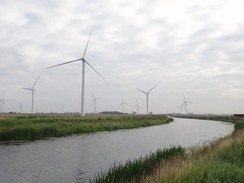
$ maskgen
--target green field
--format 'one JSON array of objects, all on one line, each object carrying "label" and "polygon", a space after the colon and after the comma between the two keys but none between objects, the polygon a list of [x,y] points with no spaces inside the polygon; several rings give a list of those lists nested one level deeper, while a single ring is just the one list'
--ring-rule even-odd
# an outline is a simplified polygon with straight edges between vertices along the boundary
[{"label": "green field", "polygon": [[113,131],[121,129],[130,129],[134,128],[145,127],[155,125],[159,125],[171,122],[173,120],[170,118],[165,117],[167,116],[154,115],[150,116],[145,115],[141,116],[111,116],[89,117],[70,117],[64,116],[60,117],[42,116],[17,116],[10,118],[0,119],[0,142],[13,141],[28,141],[46,138],[55,137],[59,137],[77,134],[81,134],[98,132],[105,131]]}]

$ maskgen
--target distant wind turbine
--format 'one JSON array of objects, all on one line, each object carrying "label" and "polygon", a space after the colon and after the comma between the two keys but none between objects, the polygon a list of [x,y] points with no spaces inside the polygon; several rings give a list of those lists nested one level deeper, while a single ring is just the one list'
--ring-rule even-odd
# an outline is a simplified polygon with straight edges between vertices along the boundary
[{"label": "distant wind turbine", "polygon": [[93,28],[92,28],[90,33],[89,36],[82,58],[81,58],[74,60],[70,61],[55,65],[45,68],[47,69],[63,65],[75,62],[82,61],[82,77],[81,94],[81,116],[84,116],[84,98],[85,82],[85,64],[89,65],[103,80],[107,83],[106,81],[98,71],[96,70],[95,69],[92,65],[89,64],[85,58],[85,56],[88,46],[89,42],[92,32]]},{"label": "distant wind turbine", "polygon": [[34,100],[34,93],[36,90],[35,91],[34,87],[36,84],[40,76],[38,76],[38,77],[32,87],[33,88],[24,88],[22,89],[29,90],[30,90],[32,94],[32,103],[31,114],[33,114]]},{"label": "distant wind turbine", "polygon": [[189,103],[193,103],[191,101],[187,101],[183,93],[183,104],[181,105],[181,109],[183,106],[185,110],[185,114],[187,114],[187,106]]},{"label": "distant wind turbine", "polygon": [[22,113],[23,103],[21,103],[23,102],[19,103],[20,109],[20,113]]},{"label": "distant wind turbine", "polygon": [[0,100],[0,112],[3,113],[4,113],[4,108],[5,102],[4,95],[4,91],[2,97]]},{"label": "distant wind turbine", "polygon": [[95,98],[92,92],[91,92],[93,99],[93,101],[91,105],[94,105],[94,114],[98,114],[96,113],[96,109],[97,105],[96,107],[96,101],[102,98]]},{"label": "distant wind turbine", "polygon": [[149,107],[148,100],[148,96],[150,92],[151,91],[158,85],[155,85],[155,86],[151,88],[148,92],[146,92],[138,88],[137,89],[143,93],[146,94],[146,98],[147,110],[147,114],[149,114]]},{"label": "distant wind turbine", "polygon": [[136,112],[137,110],[136,114],[138,114],[139,109],[140,105],[139,107],[138,103],[136,99],[136,105],[133,107],[136,107]]},{"label": "distant wind turbine", "polygon": [[122,106],[122,113],[124,113],[124,106],[125,104],[129,105],[125,102],[124,101],[122,96],[121,101],[122,101],[118,107]]}]

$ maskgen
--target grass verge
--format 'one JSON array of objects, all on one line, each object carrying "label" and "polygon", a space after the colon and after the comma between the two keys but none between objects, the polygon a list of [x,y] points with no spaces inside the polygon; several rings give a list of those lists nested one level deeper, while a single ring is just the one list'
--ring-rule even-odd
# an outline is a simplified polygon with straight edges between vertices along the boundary
[{"label": "grass verge", "polygon": [[134,181],[138,182],[143,177],[151,174],[156,168],[161,160],[166,160],[173,156],[175,156],[179,154],[184,154],[185,150],[181,147],[170,147],[172,148],[162,150],[158,150],[154,153],[150,153],[148,156],[133,160],[128,160],[125,164],[113,165],[108,171],[99,173],[95,179],[90,181],[90,183],[123,183],[128,182],[133,180]]},{"label": "grass verge", "polygon": [[173,119],[158,115],[153,115],[151,116],[135,116],[113,117],[96,117],[98,118],[91,117],[87,117],[83,118],[79,117],[71,117],[73,118],[65,117],[56,117],[34,116],[18,116],[14,118],[10,119],[0,119],[0,141],[2,142],[6,141],[29,140],[29,141],[33,140],[42,139],[48,137],[58,137],[71,135],[76,134],[80,134],[97,132],[104,131],[113,131],[121,129],[129,129],[163,124],[171,122]]}]

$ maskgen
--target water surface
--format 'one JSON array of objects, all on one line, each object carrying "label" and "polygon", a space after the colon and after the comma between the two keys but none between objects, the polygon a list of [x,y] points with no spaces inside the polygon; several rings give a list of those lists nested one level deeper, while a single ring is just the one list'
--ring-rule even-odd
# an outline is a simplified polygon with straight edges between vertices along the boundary
[{"label": "water surface", "polygon": [[84,135],[66,137],[49,140],[40,140],[32,142],[11,144],[5,145],[0,145],[0,183],[59,183],[86,182],[97,173],[110,167],[114,162],[124,162],[129,159],[138,158],[156,150],[166,148],[172,145],[180,145],[184,147],[189,147],[201,144],[229,134],[233,131],[234,125],[229,123],[203,120],[174,118],[174,122],[164,125],[128,130],[121,130],[113,132],[107,132]]}]

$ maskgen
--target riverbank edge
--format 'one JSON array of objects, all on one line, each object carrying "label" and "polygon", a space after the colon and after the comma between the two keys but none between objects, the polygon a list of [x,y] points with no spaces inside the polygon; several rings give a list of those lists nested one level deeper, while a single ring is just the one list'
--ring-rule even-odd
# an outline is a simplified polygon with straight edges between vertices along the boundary
[{"label": "riverbank edge", "polygon": [[[125,182],[136,183],[158,183],[167,182],[171,183],[190,182],[237,182],[244,179],[244,175],[242,176],[244,168],[244,157],[244,136],[244,127],[236,129],[232,134],[214,141],[209,144],[205,146],[192,148],[187,149],[184,154],[178,154],[175,156],[173,156],[169,159],[164,159],[162,158],[155,162],[153,170],[149,175],[142,175],[139,179],[137,174],[130,180]],[[198,118],[193,119],[203,119],[210,120],[219,119],[216,121],[231,122],[236,125],[238,120],[238,123],[244,123],[244,119],[238,118],[239,120],[228,117],[212,117]],[[124,180],[118,179],[120,180],[114,179],[110,181],[106,181],[107,183],[124,182]],[[112,175],[111,171],[116,170],[113,166],[108,172]],[[234,172],[230,173],[232,170],[229,169],[230,167],[235,168]],[[101,183],[104,181],[92,181],[97,183]],[[129,163],[137,162],[139,160],[135,160]],[[242,164],[236,168],[237,163]],[[233,161],[229,161],[229,159],[236,159]],[[104,178],[107,174],[103,173]],[[236,157],[237,154],[240,155]]]},{"label": "riverbank edge", "polygon": [[[3,120],[0,127],[0,144],[16,143],[27,142],[37,140],[50,139],[68,136],[77,135],[81,135],[95,133],[100,133],[104,132],[121,130],[132,129],[147,127],[158,125],[163,125],[169,123],[173,121],[173,119],[162,115],[141,115],[131,116],[125,115],[127,116],[120,116],[88,117],[82,118],[78,117],[72,118],[59,117],[31,116],[24,117],[22,116],[10,119],[4,119],[0,119],[0,123]],[[6,124],[9,120],[12,124],[14,120],[27,120],[28,124],[22,127],[14,127],[10,128],[11,125],[2,124],[5,122]],[[39,124],[35,120],[39,120],[41,124],[45,120],[47,120],[47,124],[49,119],[55,121],[43,127],[35,127]],[[75,121],[75,125],[70,122]],[[69,129],[74,125],[73,129]]]},{"label": "riverbank edge", "polygon": [[185,118],[192,119],[209,120],[225,122],[234,123],[234,130],[236,131],[244,128],[244,117],[242,116],[235,116],[231,115],[227,116],[213,115],[173,115],[168,117],[179,118]]}]

